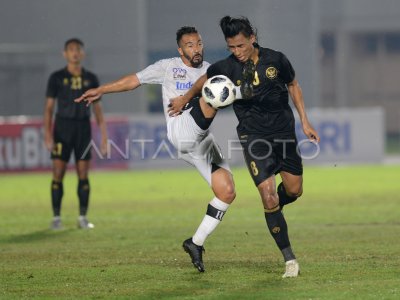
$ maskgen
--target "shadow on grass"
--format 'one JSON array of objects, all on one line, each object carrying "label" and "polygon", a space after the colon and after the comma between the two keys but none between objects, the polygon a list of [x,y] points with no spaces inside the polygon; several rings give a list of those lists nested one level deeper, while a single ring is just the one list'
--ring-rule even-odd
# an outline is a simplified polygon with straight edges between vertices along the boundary
[{"label": "shadow on grass", "polygon": [[63,230],[55,231],[48,229],[42,229],[44,230],[40,230],[29,233],[18,235],[13,235],[6,237],[4,237],[0,238],[0,244],[17,243],[29,243],[34,242],[45,241],[53,239],[57,239],[68,234],[72,231],[74,230],[70,229],[67,229]]}]

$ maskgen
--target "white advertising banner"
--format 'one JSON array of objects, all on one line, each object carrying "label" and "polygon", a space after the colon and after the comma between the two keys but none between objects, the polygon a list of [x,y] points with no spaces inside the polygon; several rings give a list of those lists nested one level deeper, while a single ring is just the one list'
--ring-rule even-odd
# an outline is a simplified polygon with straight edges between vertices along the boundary
[{"label": "white advertising banner", "polygon": [[[302,130],[301,124],[296,119],[296,133],[299,145],[300,152],[303,158],[304,164],[319,164],[360,163],[378,163],[383,162],[385,141],[384,112],[382,108],[365,108],[349,109],[312,109],[308,110],[308,117],[313,126],[317,131],[321,139],[318,145],[309,142]],[[239,165],[243,164],[243,160],[241,151],[236,132],[237,118],[232,114],[220,114],[214,119],[212,130],[225,154],[228,159],[229,157],[232,165]]]}]

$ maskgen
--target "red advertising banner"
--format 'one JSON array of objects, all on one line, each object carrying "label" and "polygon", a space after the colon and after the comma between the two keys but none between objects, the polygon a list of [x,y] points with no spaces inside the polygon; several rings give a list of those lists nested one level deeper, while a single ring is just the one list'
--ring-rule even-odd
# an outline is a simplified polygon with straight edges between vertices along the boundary
[{"label": "red advertising banner", "polygon": [[[44,145],[43,124],[41,119],[33,119],[22,116],[20,117],[0,118],[0,172],[49,171],[52,165],[49,152]],[[100,147],[100,133],[94,121],[92,124],[92,141],[90,145],[92,153],[92,168],[111,169],[127,169],[129,166],[129,161],[120,155],[112,155],[102,156],[99,151]],[[107,120],[107,124],[108,138],[116,145],[123,147],[129,131],[129,122],[128,118],[121,117]],[[111,154],[116,149],[110,148]],[[71,158],[70,163],[72,167],[73,158]]]}]

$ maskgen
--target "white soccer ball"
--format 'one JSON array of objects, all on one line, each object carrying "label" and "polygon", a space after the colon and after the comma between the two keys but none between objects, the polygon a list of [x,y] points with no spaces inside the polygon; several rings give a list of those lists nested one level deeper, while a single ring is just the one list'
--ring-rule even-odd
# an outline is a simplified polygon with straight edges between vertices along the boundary
[{"label": "white soccer ball", "polygon": [[213,108],[218,109],[224,108],[230,105],[235,101],[236,97],[236,91],[235,86],[231,80],[227,77],[223,75],[217,75],[208,79],[203,86],[202,91],[202,95],[206,103],[213,107]]}]

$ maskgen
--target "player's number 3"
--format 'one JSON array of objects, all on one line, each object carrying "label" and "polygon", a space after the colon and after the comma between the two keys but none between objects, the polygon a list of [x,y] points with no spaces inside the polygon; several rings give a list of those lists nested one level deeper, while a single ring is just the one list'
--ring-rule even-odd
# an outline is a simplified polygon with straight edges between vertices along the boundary
[{"label": "player's number 3", "polygon": [[259,77],[257,71],[255,71],[253,83],[254,86],[258,86],[260,82]]}]

